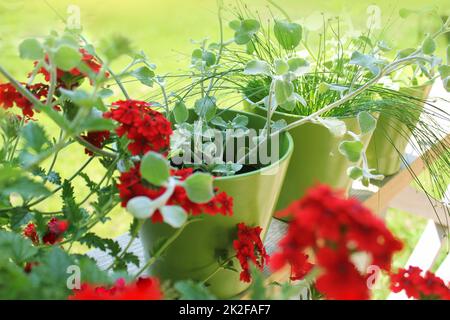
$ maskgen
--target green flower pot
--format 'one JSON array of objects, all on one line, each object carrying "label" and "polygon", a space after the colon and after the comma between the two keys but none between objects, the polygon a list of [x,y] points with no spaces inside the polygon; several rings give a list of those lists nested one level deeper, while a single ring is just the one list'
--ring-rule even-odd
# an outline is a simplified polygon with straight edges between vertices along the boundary
[{"label": "green flower pot", "polygon": [[[188,225],[181,234],[168,248],[163,257],[150,268],[149,273],[163,279],[169,279],[173,281],[188,279],[203,281],[218,268],[218,257],[230,257],[234,255],[233,242],[237,234],[237,224],[241,222],[253,226],[260,225],[263,229],[262,237],[264,238],[270,224],[274,210],[293,150],[293,142],[290,134],[283,134],[280,138],[280,160],[259,170],[233,176],[215,178],[213,185],[234,198],[233,217],[220,215],[212,216],[205,214],[199,216],[201,220]],[[239,281],[239,272],[228,270],[221,270],[208,281],[210,291],[219,298],[231,298],[245,291],[250,284]],[[170,237],[176,230],[166,224],[155,224],[148,220],[141,229],[140,236],[147,258],[151,255],[151,251],[161,238]],[[226,120],[231,120],[237,114],[243,114],[249,117],[249,128],[259,129],[264,127],[265,119],[256,115],[237,111],[225,111],[220,115]],[[238,262],[234,260],[234,266],[240,270]]]},{"label": "green flower pot", "polygon": [[[378,119],[376,128],[373,134],[367,150],[367,156],[369,167],[376,169],[377,173],[387,176],[395,174],[400,170],[401,162],[401,157],[405,152],[408,143],[411,137],[412,133],[406,125],[386,114],[381,113]],[[432,85],[400,89],[400,92],[410,95],[422,100],[427,98]],[[410,120],[413,125],[417,124],[420,116],[419,110]]]},{"label": "green flower pot", "polygon": [[[346,192],[351,188],[352,181],[346,173],[348,168],[353,165],[347,158],[340,153],[338,149],[339,145],[344,139],[349,137],[340,138],[335,136],[323,125],[311,123],[306,123],[289,131],[294,141],[294,152],[291,159],[286,176],[276,208],[276,210],[281,210],[286,208],[290,203],[301,198],[310,187],[317,183],[323,183]],[[348,117],[339,119],[344,121],[348,129],[356,133],[360,133],[358,122],[356,117]],[[283,119],[288,123],[298,120],[300,116],[279,112],[275,112],[273,116],[273,121]],[[253,105],[244,100],[244,110],[262,115],[266,112],[262,107]],[[370,135],[366,135],[362,141],[366,147],[369,142]]]}]

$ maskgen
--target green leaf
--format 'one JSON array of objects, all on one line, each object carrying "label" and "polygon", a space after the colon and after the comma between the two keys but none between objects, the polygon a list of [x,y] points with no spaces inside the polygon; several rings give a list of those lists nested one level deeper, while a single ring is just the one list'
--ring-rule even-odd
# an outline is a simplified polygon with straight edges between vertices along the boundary
[{"label": "green leaf", "polygon": [[23,59],[36,60],[40,60],[44,58],[44,51],[40,42],[36,39],[30,38],[32,39],[27,39],[21,42],[19,46],[19,53],[21,58]]},{"label": "green leaf", "polygon": [[247,116],[243,115],[237,115],[233,118],[232,122],[233,128],[244,128],[248,125],[248,121],[249,121]]},{"label": "green leaf", "polygon": [[62,187],[62,192],[61,197],[63,204],[62,211],[65,217],[69,220],[72,225],[75,225],[83,219],[85,211],[77,205],[74,194],[74,188],[69,180],[64,180]]},{"label": "green leaf", "polygon": [[121,248],[117,242],[111,239],[106,238],[102,238],[95,234],[90,232],[84,234],[82,238],[78,239],[80,243],[85,245],[89,248],[97,248],[101,250],[102,251],[108,251],[112,254],[111,255],[115,256],[121,252]]},{"label": "green leaf", "polygon": [[12,179],[5,185],[0,189],[0,193],[5,195],[9,195],[14,192],[20,194],[23,198],[28,199],[35,197],[49,196],[50,192],[43,184],[28,178],[24,176],[17,179]]},{"label": "green leaf", "polygon": [[145,196],[136,196],[129,200],[126,207],[128,212],[133,215],[134,218],[141,219],[147,219],[151,217],[158,208],[158,203],[149,198]]},{"label": "green leaf", "polygon": [[279,105],[281,105],[287,102],[290,98],[294,92],[294,88],[293,84],[289,81],[279,80],[275,80],[275,84],[274,88],[276,100]]},{"label": "green leaf", "polygon": [[183,101],[179,100],[175,105],[173,112],[176,123],[182,123],[187,121],[189,116],[189,113],[186,106]]},{"label": "green leaf", "polygon": [[110,62],[124,55],[132,54],[133,50],[132,51],[130,40],[122,35],[115,35],[115,36],[103,40],[100,46],[102,51],[109,62]]},{"label": "green leaf", "polygon": [[296,76],[300,76],[307,72],[309,68],[309,64],[305,59],[301,58],[290,58],[287,62],[289,66],[289,71],[295,74]]},{"label": "green leaf", "polygon": [[26,142],[26,146],[30,148],[37,153],[43,152],[44,147],[50,143],[48,139],[44,128],[40,125],[32,121],[23,127],[22,132],[22,136]]},{"label": "green leaf", "polygon": [[192,65],[201,66],[205,65],[206,67],[210,67],[216,63],[216,57],[214,53],[210,51],[197,48],[193,52],[191,57],[191,61]]},{"label": "green leaf", "polygon": [[15,208],[11,210],[11,214],[10,225],[12,230],[17,232],[24,225],[31,221],[33,217],[33,214],[27,210],[23,208]]},{"label": "green leaf", "polygon": [[442,79],[444,79],[450,76],[450,66],[448,65],[443,65],[439,66],[438,70]]},{"label": "green leaf", "polygon": [[97,99],[90,94],[84,90],[80,89],[73,91],[60,88],[61,93],[68,99],[72,101],[75,104],[81,107],[90,108],[96,105],[97,103]]},{"label": "green leaf", "polygon": [[349,62],[350,65],[357,65],[367,69],[374,75],[377,75],[380,71],[380,65],[384,64],[385,63],[381,60],[377,59],[374,57],[369,55],[363,54],[357,51],[353,52],[353,53]]},{"label": "green leaf", "polygon": [[195,282],[191,280],[186,280],[184,281],[180,281],[176,282],[174,286],[176,290],[180,293],[180,300],[217,300],[208,290],[203,284]]},{"label": "green leaf", "polygon": [[267,62],[260,60],[253,60],[249,62],[248,62],[245,67],[243,73],[247,75],[271,75],[271,71],[270,66]]},{"label": "green leaf", "polygon": [[424,54],[430,55],[434,53],[436,49],[436,43],[432,37],[428,36],[424,39],[424,41],[422,45],[422,50]]},{"label": "green leaf", "polygon": [[145,154],[141,162],[140,171],[143,178],[149,182],[156,186],[161,186],[165,184],[168,180],[170,176],[170,169],[169,164],[166,158],[162,155],[155,152],[151,151]]},{"label": "green leaf", "polygon": [[98,118],[88,117],[90,118],[86,118],[80,126],[79,131],[89,131],[93,132],[100,131],[110,131],[114,129],[116,127],[112,120],[104,118]]},{"label": "green leaf", "polygon": [[363,112],[359,112],[357,117],[358,119],[359,126],[362,134],[366,134],[372,132],[376,127],[377,122],[375,118],[369,113],[366,111],[361,111]]},{"label": "green leaf", "polygon": [[192,202],[197,203],[206,203],[210,201],[214,196],[213,189],[213,178],[211,175],[204,173],[195,173],[190,176],[185,180],[183,184],[189,198]]},{"label": "green leaf", "polygon": [[186,212],[182,207],[174,205],[167,205],[169,206],[164,206],[160,208],[160,212],[163,217],[164,222],[168,224],[174,228],[180,228],[187,220],[188,216]]},{"label": "green leaf", "polygon": [[280,59],[276,59],[274,62],[274,65],[276,74],[281,75],[286,74],[289,70],[289,66],[284,60]]},{"label": "green leaf", "polygon": [[356,180],[363,176],[363,170],[359,167],[354,166],[347,169],[347,174],[351,179]]},{"label": "green leaf", "polygon": [[299,44],[302,38],[302,27],[298,24],[289,22],[285,20],[281,21],[276,19],[274,27],[274,33],[277,40],[282,47],[287,50],[292,50],[296,48]]},{"label": "green leaf", "polygon": [[65,71],[69,71],[74,68],[78,66],[81,61],[82,56],[78,49],[71,46],[63,45],[58,47],[54,55],[54,61],[57,67]]},{"label": "green leaf", "polygon": [[334,118],[329,117],[327,118],[319,118],[317,119],[319,123],[326,127],[334,136],[338,137],[342,137],[346,134],[347,130],[347,128],[345,122],[341,120]]},{"label": "green leaf", "polygon": [[416,49],[414,48],[408,48],[400,50],[397,54],[396,59],[401,59],[407,57],[416,51]]},{"label": "green leaf", "polygon": [[217,107],[216,106],[216,101],[215,97],[207,96],[204,97],[199,99],[195,101],[194,108],[195,111],[197,115],[207,121],[209,121],[215,117]]},{"label": "green leaf", "polygon": [[258,32],[260,28],[260,24],[257,20],[251,19],[247,19],[240,21],[239,27],[238,28],[236,22],[233,23],[233,27],[236,28],[234,37],[235,41],[238,45],[244,45],[251,41],[251,38]]},{"label": "green leaf", "polygon": [[353,162],[357,162],[360,160],[361,156],[361,152],[363,151],[364,145],[359,141],[344,141],[339,145],[339,149],[340,153],[344,155],[349,161]]},{"label": "green leaf", "polygon": [[0,231],[0,257],[11,258],[15,263],[20,264],[29,261],[29,259],[36,255],[38,251],[36,247],[33,246],[30,240],[25,238],[19,234],[10,232]]},{"label": "green leaf", "polygon": [[143,66],[136,69],[131,72],[131,75],[141,82],[143,84],[147,86],[152,87],[153,86],[155,74],[154,71],[149,68],[145,66]]}]

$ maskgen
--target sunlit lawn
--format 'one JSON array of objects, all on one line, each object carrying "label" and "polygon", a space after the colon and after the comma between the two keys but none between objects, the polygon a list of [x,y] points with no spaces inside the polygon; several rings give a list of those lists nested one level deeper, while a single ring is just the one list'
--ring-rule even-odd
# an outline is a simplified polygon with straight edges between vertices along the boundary
[{"label": "sunlit lawn", "polygon": [[[103,38],[116,34],[124,35],[130,39],[136,49],[142,49],[158,66],[158,73],[174,72],[189,65],[189,56],[193,48],[190,39],[198,40],[207,37],[217,40],[219,32],[216,13],[216,2],[212,0],[152,0],[148,1],[128,0],[48,0],[49,5],[40,0],[0,0],[0,63],[5,66],[16,76],[23,79],[32,66],[30,62],[19,61],[16,48],[21,39],[31,36],[43,36],[51,29],[62,30],[63,24],[57,16],[67,17],[67,10],[69,3],[80,7],[81,22],[85,33],[95,45]],[[278,3],[291,13],[291,17],[305,23],[312,23],[320,18],[320,12],[327,11],[340,16],[345,24],[350,16],[355,29],[366,23],[368,6],[375,3],[379,6],[383,26],[393,24],[385,33],[394,35],[393,39],[403,47],[416,45],[417,39],[423,35],[425,28],[435,25],[432,19],[418,19],[413,17],[406,20],[398,19],[398,10],[403,7],[415,9],[436,5],[440,7],[443,15],[450,13],[450,6],[447,0],[431,1],[416,0],[412,1],[342,1],[320,0],[313,1],[279,0]],[[405,242],[406,248],[396,259],[395,266],[402,266],[424,227],[424,220],[391,209],[387,217],[388,226]],[[73,145],[60,153],[55,169],[66,179],[88,159],[81,146]],[[129,216],[120,208],[116,208],[111,216],[112,220],[95,228],[95,232],[105,237],[115,237],[127,231],[130,220]],[[85,171],[93,179],[100,180],[104,171],[95,159]],[[39,207],[44,211],[52,211],[60,209],[59,193]],[[267,2],[260,0],[245,1],[250,7],[259,8],[264,16],[267,12]],[[148,93],[146,89],[140,89],[131,83],[128,88],[135,98],[145,97]],[[75,180],[76,191],[80,199],[89,191],[81,180]],[[58,129],[46,120],[46,127],[49,133],[55,137],[58,133]],[[226,6],[234,5],[235,1],[225,2]],[[230,19],[230,15],[225,12],[225,20]],[[126,61],[120,61],[116,67],[120,67]]]}]

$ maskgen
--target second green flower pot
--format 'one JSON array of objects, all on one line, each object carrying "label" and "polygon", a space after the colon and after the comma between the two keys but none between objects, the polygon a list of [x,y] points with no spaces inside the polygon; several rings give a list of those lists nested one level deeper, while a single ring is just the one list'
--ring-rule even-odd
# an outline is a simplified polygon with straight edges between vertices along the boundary
[{"label": "second green flower pot", "polygon": [[[225,177],[214,178],[214,186],[232,196],[234,201],[233,216],[224,216],[220,215],[212,216],[204,214],[200,215],[201,220],[188,225],[171,245],[161,259],[151,267],[150,273],[162,279],[169,279],[173,281],[189,279],[200,281],[204,280],[218,268],[219,257],[229,257],[234,256],[233,241],[236,237],[237,231],[236,225],[241,222],[251,226],[260,226],[263,230],[262,238],[264,238],[271,221],[273,211],[277,202],[293,149],[293,142],[290,134],[283,134],[280,139],[280,157],[278,161],[268,166],[252,172]],[[219,298],[230,298],[239,294],[248,288],[249,284],[239,281],[239,272],[228,270],[221,270],[208,281],[210,291]],[[140,236],[147,258],[151,255],[152,248],[162,239],[169,237],[177,231],[166,224],[159,223],[155,224],[148,220],[142,227]],[[257,115],[235,111],[224,111],[220,114],[224,120],[232,120],[236,114],[246,115],[249,119],[249,128],[259,129],[264,127],[265,119]],[[234,266],[239,270],[239,264],[235,261]]]},{"label": "second green flower pot", "polygon": [[[301,198],[310,187],[317,183],[327,184],[333,188],[343,190],[346,192],[351,188],[352,181],[346,173],[348,168],[353,165],[347,158],[340,153],[338,149],[339,145],[345,138],[334,136],[327,128],[322,125],[313,123],[306,123],[289,131],[294,141],[294,152],[291,159],[287,173],[277,205],[276,210],[281,210],[286,208],[290,203]],[[300,116],[279,112],[275,112],[273,116],[273,121],[283,119],[288,123],[298,120]],[[360,133],[358,122],[356,117],[339,118],[345,122],[348,129],[356,133]],[[246,101],[244,103],[244,109],[261,115],[265,115],[265,111],[262,107],[253,105]],[[362,141],[365,146],[369,143],[370,135],[365,135]]]},{"label": "second green flower pot", "polygon": [[[399,171],[402,162],[401,157],[405,152],[408,143],[411,137],[412,133],[409,127],[391,115],[381,112],[377,122],[377,126],[373,134],[369,145],[367,149],[367,156],[369,167],[376,169],[377,173],[387,176],[393,175]],[[404,88],[399,91],[402,93],[423,100],[427,98],[432,86],[430,85],[408,88]],[[408,122],[414,127],[417,123],[420,116],[421,110],[417,108],[408,114]],[[397,117],[407,116],[402,110],[397,110]]]}]

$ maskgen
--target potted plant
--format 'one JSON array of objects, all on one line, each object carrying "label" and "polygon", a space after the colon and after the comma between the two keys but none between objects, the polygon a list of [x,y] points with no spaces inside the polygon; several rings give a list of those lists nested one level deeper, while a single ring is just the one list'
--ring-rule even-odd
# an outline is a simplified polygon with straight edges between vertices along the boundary
[{"label": "potted plant", "polygon": [[[286,123],[294,139],[295,149],[277,208],[281,209],[303,194],[306,189],[316,182],[323,182],[337,188],[348,190],[352,182],[352,178],[361,179],[366,186],[369,179],[383,179],[383,175],[375,173],[366,151],[374,128],[366,123],[375,124],[375,118],[381,113],[407,123],[409,127],[417,121],[412,110],[407,118],[390,109],[414,109],[414,97],[408,99],[376,83],[341,103],[333,104],[347,93],[363,87],[364,82],[379,75],[388,62],[383,53],[390,50],[384,41],[374,42],[369,33],[350,39],[344,51],[342,40],[336,30],[339,30],[339,19],[324,20],[323,29],[326,33],[320,35],[317,54],[312,52],[305,30],[286,15],[285,19],[274,19],[267,24],[271,27],[264,28],[259,20],[252,17],[248,10],[237,11],[237,19],[230,22],[230,26],[235,32],[234,42],[239,45],[245,45],[247,50],[228,48],[224,52],[230,65],[243,65],[243,72],[230,75],[230,82],[244,94],[243,104],[246,110],[263,115],[273,120]],[[351,156],[344,148],[351,144],[351,140],[358,140],[358,156]],[[398,60],[404,58],[404,53],[412,53],[417,51],[406,50],[394,59]],[[301,45],[305,48],[300,55],[296,51]],[[432,70],[436,69],[435,62],[431,62]],[[440,29],[432,38],[443,33]],[[380,79],[393,72],[389,70]],[[327,31],[332,34],[330,40],[327,35]],[[314,121],[303,121],[306,117]]]}]

